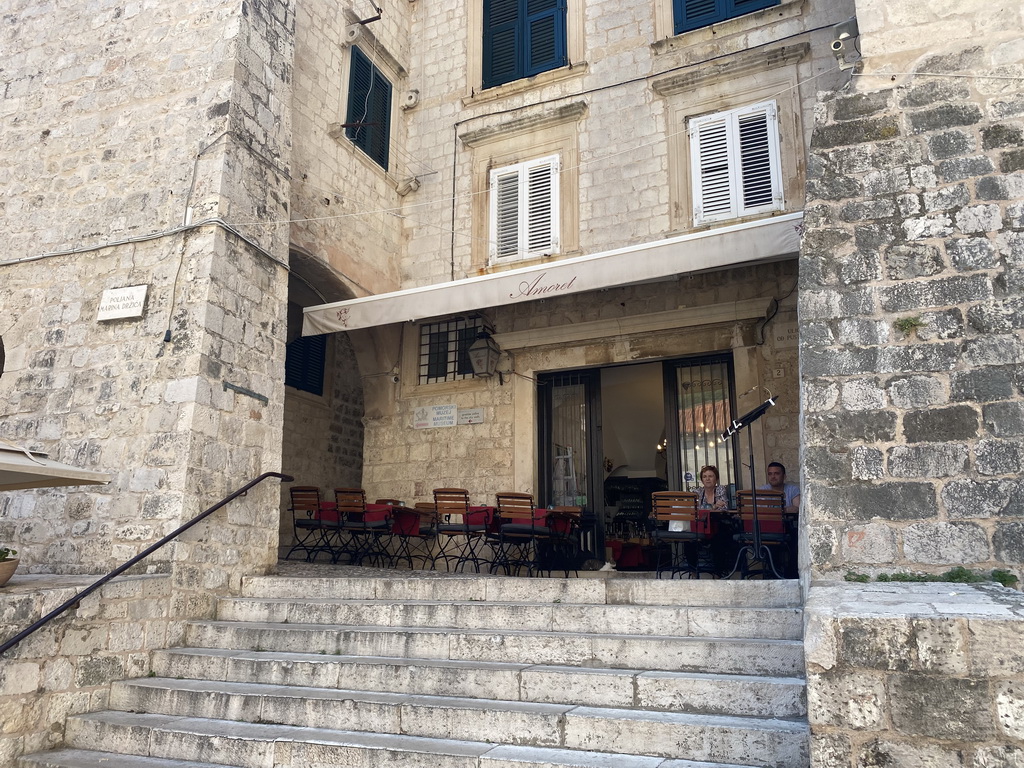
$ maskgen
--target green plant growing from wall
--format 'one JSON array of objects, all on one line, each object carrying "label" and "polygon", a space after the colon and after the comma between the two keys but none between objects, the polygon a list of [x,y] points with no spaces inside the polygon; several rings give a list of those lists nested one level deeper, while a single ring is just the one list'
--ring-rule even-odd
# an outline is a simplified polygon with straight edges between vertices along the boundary
[{"label": "green plant growing from wall", "polygon": [[[1014,574],[1007,570],[997,569],[987,572],[972,571],[961,566],[957,566],[940,574],[896,572],[891,574],[883,573],[878,574],[874,580],[883,583],[918,583],[935,582],[958,583],[975,583],[996,582],[1006,587],[1015,588],[1019,580]],[[849,571],[844,578],[847,582],[862,583],[867,583],[873,580],[870,575]]]},{"label": "green plant growing from wall", "polygon": [[919,329],[928,325],[920,316],[910,316],[897,319],[893,323],[893,327],[908,337],[914,335]]}]

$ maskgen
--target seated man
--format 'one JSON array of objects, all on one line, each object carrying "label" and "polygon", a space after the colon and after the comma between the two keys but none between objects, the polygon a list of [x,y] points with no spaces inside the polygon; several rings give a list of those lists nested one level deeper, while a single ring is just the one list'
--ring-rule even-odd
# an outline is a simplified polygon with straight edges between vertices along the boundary
[{"label": "seated man", "polygon": [[784,493],[785,505],[785,512],[794,514],[799,512],[800,496],[800,490],[798,484],[786,482],[786,469],[780,462],[771,462],[767,468],[767,476],[768,484],[760,486],[757,490],[770,490]]}]

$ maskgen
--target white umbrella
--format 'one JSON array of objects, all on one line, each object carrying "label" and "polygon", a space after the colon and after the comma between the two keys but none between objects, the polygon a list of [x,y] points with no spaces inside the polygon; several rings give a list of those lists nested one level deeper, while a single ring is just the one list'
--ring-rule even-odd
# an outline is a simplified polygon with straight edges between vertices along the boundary
[{"label": "white umbrella", "polygon": [[78,468],[49,459],[44,453],[34,452],[0,441],[0,491],[4,491],[50,487],[105,484],[111,481],[111,475],[104,473]]}]

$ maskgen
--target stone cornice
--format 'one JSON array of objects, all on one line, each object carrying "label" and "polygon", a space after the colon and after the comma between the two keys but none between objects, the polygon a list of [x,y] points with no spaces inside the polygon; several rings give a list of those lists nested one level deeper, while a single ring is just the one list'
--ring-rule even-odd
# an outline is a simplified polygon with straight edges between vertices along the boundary
[{"label": "stone cornice", "polygon": [[653,90],[660,95],[669,96],[707,86],[720,81],[758,72],[792,65],[803,59],[810,50],[810,44],[805,42],[762,50],[742,51],[721,60],[694,66],[651,81]]},{"label": "stone cornice", "polygon": [[530,132],[563,123],[579,120],[587,112],[587,103],[581,100],[566,104],[531,115],[511,119],[496,125],[483,127],[460,134],[459,138],[466,147],[473,147],[498,139],[503,139],[518,134]]},{"label": "stone cornice", "polygon": [[360,17],[350,8],[343,8],[345,22],[351,27],[359,27],[360,32],[357,37],[347,39],[342,45],[349,46],[359,41],[363,41],[363,49],[365,53],[373,52],[374,56],[378,63],[383,63],[387,69],[393,71],[398,78],[406,78],[408,74],[406,69],[372,32],[368,24],[359,25]]}]

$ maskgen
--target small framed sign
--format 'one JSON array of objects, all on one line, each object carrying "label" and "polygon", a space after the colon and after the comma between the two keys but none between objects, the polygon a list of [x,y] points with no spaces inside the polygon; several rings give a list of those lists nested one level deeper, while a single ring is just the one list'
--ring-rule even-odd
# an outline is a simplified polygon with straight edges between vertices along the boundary
[{"label": "small framed sign", "polygon": [[147,284],[127,287],[107,289],[103,291],[97,315],[97,321],[126,318],[142,317],[148,288]]},{"label": "small framed sign", "polygon": [[464,425],[479,424],[483,423],[483,408],[462,408],[458,409],[458,414],[457,421],[458,425]]}]

